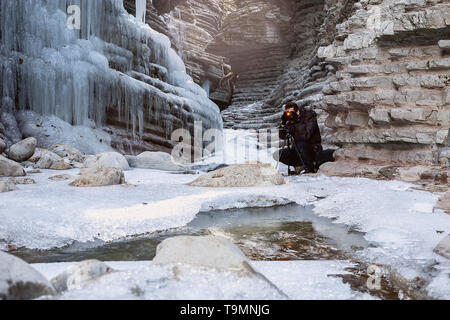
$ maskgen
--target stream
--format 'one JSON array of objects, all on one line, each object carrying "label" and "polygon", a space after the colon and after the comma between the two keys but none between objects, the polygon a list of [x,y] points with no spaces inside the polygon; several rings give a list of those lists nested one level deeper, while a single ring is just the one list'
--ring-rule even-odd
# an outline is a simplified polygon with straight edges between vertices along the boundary
[{"label": "stream", "polygon": [[[19,249],[11,253],[30,263],[75,262],[90,259],[97,259],[103,261],[148,261],[154,258],[158,244],[168,238],[181,235],[215,235],[227,238],[238,246],[250,260],[261,261],[314,260],[353,260],[358,251],[370,245],[364,238],[362,233],[348,229],[345,225],[333,223],[331,219],[319,217],[312,212],[313,206],[303,207],[292,203],[291,205],[267,208],[251,208],[205,212],[200,213],[185,227],[137,236],[111,242],[96,241],[87,243],[75,243],[65,247],[45,251],[24,249]],[[356,291],[366,292],[383,299],[399,299],[399,291],[383,279],[381,290],[369,290],[366,285],[368,277],[364,271],[365,266],[358,261],[353,268],[348,268],[349,274],[335,276],[340,277]]]}]

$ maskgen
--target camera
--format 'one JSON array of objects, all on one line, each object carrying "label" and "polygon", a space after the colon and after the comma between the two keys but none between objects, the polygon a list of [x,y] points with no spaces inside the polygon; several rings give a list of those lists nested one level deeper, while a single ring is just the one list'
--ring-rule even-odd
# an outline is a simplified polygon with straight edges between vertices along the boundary
[{"label": "camera", "polygon": [[297,122],[298,118],[297,112],[287,111],[282,115],[282,123],[285,124],[293,124]]}]

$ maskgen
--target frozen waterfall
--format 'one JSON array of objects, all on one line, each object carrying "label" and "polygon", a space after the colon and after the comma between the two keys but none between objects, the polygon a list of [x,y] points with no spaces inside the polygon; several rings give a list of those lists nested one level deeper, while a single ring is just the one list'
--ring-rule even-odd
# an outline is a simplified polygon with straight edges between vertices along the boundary
[{"label": "frozen waterfall", "polygon": [[[16,110],[30,110],[44,116],[56,116],[73,125],[92,125],[93,121],[97,127],[112,126],[133,134],[134,138],[145,139],[157,144],[168,140],[172,131],[179,128],[193,130],[194,121],[202,121],[204,128],[223,128],[218,107],[209,100],[204,90],[188,76],[183,62],[171,47],[169,38],[155,31],[145,24],[146,0],[136,0],[137,19],[128,14],[124,9],[122,0],[104,0],[100,1],[84,0],[10,0],[0,2],[0,86],[2,93],[1,112],[14,105]],[[80,30],[68,27],[68,18],[77,19],[75,11],[67,11],[74,6],[79,9]]]}]

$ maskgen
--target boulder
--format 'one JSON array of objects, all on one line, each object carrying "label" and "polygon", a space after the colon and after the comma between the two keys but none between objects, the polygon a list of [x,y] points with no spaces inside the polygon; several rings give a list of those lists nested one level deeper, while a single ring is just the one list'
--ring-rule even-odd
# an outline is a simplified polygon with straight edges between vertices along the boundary
[{"label": "boulder", "polygon": [[0,177],[12,177],[25,176],[26,174],[24,168],[19,164],[0,155]]},{"label": "boulder", "polygon": [[86,157],[85,155],[75,148],[72,147],[67,145],[61,144],[57,144],[59,145],[54,145],[49,148],[49,150],[50,150],[59,156],[63,158],[65,158],[72,162],[74,162],[83,163]]},{"label": "boulder", "polygon": [[32,137],[30,137],[15,144],[11,146],[9,150],[8,157],[12,160],[19,162],[23,162],[28,160],[28,159],[32,157],[35,151],[37,143],[36,139]]},{"label": "boulder", "polygon": [[30,162],[34,162],[35,163],[34,167],[38,169],[50,169],[50,168],[53,164],[57,162],[62,161],[62,158],[58,155],[48,150],[37,148],[35,153],[29,160]]},{"label": "boulder", "polygon": [[144,152],[137,156],[125,156],[128,162],[130,167],[134,168],[149,169],[153,169],[167,171],[181,171],[185,170],[183,167],[174,163],[171,155],[167,153],[161,152]]},{"label": "boulder", "polygon": [[214,268],[223,270],[242,271],[249,270],[248,260],[239,248],[225,238],[214,236],[204,236],[200,237],[190,236],[179,236],[164,240],[161,244],[158,245],[156,255],[152,262],[156,264],[176,264],[180,263],[209,268]]},{"label": "boulder", "polygon": [[28,300],[55,294],[55,291],[50,282],[41,274],[29,265],[20,259],[4,252],[0,251],[0,300]]},{"label": "boulder", "polygon": [[72,166],[67,163],[63,160],[59,161],[58,161],[52,164],[50,167],[51,170],[68,170],[72,169]]},{"label": "boulder", "polygon": [[11,178],[7,181],[9,181],[17,185],[27,185],[36,184],[35,180],[34,180],[30,178]]},{"label": "boulder", "polygon": [[53,160],[54,161],[58,161],[63,159],[58,155],[46,149],[40,148],[36,148],[34,153],[32,157],[27,160],[30,162],[37,163],[42,157],[46,156]]},{"label": "boulder", "polygon": [[118,168],[104,167],[93,167],[95,168],[81,169],[80,172],[81,177],[78,178],[69,185],[77,187],[94,187],[114,185],[123,184],[125,181],[124,174],[122,170]]},{"label": "boulder", "polygon": [[434,250],[434,252],[448,259],[450,259],[450,235],[447,235],[436,247]]},{"label": "boulder", "polygon": [[104,263],[100,261],[96,260],[86,260],[70,267],[65,271],[51,280],[51,282],[56,290],[59,292],[63,292],[69,290],[82,288],[85,284],[91,281],[95,280],[104,275],[113,271],[113,269],[108,266]]},{"label": "boulder", "polygon": [[113,167],[118,168],[125,171],[130,169],[127,159],[122,155],[116,152],[105,152],[107,153],[102,153],[92,156],[87,157],[83,164],[86,168],[107,167]]},{"label": "boulder", "polygon": [[6,143],[0,138],[0,154],[1,154],[5,151],[6,147]]},{"label": "boulder", "polygon": [[280,172],[270,165],[268,165],[257,163],[253,164],[249,163],[247,164],[243,164],[226,167],[215,171],[210,172],[201,176],[189,184],[190,186],[209,187],[245,187],[268,186],[280,185],[285,184],[284,179]]},{"label": "boulder", "polygon": [[0,193],[4,193],[16,190],[17,189],[15,183],[13,181],[7,180],[5,181],[0,181]]}]

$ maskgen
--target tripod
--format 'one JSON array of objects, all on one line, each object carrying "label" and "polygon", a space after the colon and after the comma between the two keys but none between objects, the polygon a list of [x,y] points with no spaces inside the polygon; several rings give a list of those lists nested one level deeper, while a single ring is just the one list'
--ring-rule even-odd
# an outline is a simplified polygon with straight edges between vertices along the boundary
[{"label": "tripod", "polygon": [[[298,149],[296,145],[295,140],[291,133],[287,130],[286,136],[284,140],[285,144],[282,149],[278,158],[278,160],[276,168],[278,169],[280,161],[281,155],[286,149],[289,150],[292,148],[294,149],[298,157],[304,166],[304,161],[300,151]],[[290,167],[292,166],[288,165],[288,174],[291,174]],[[294,171],[295,173],[295,169],[294,167]]]}]

